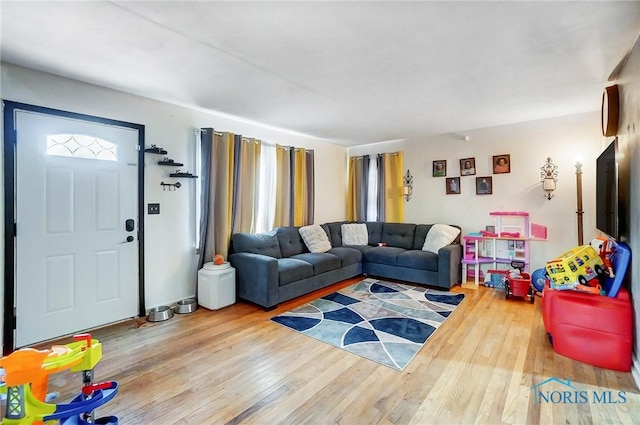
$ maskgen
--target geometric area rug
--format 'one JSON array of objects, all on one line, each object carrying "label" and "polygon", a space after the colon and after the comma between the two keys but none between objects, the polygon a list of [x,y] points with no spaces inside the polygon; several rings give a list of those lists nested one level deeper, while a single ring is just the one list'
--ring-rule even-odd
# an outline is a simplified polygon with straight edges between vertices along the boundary
[{"label": "geometric area rug", "polygon": [[330,294],[272,318],[273,322],[277,323],[326,343],[400,371],[404,369],[434,332],[456,308],[464,298],[464,294],[421,288],[413,286],[367,278],[337,292]]}]

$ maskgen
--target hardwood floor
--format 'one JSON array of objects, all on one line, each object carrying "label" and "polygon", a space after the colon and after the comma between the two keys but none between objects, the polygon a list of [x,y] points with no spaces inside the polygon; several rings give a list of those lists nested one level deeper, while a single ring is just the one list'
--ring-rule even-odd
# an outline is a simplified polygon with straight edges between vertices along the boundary
[{"label": "hardwood floor", "polygon": [[[92,335],[102,341],[104,356],[95,371],[95,381],[117,380],[121,388],[116,398],[98,410],[96,416],[117,415],[122,424],[490,424],[624,423],[640,425],[640,394],[630,374],[600,369],[557,355],[548,343],[542,322],[539,297],[534,305],[523,301],[504,299],[503,292],[481,287],[477,290],[454,287],[453,291],[466,293],[466,299],[401,373],[300,334],[268,321],[270,317],[359,280],[354,279],[281,305],[269,313],[255,306],[239,303],[218,311],[202,309],[187,315],[177,315],[167,322],[149,323],[141,319],[94,331]],[[587,403],[535,403],[532,387],[551,377],[571,381],[576,388],[589,394]],[[59,391],[61,402],[79,393],[81,382],[79,374],[62,373],[51,376],[48,392]],[[612,391],[613,400],[619,401],[618,392],[624,391],[625,403],[595,403],[590,396],[594,392]],[[563,391],[566,387],[547,384],[549,391]]]}]

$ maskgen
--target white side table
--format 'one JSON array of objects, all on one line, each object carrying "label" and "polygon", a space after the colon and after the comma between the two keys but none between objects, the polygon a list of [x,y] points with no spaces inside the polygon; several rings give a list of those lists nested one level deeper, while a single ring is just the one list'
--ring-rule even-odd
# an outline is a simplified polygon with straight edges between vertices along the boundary
[{"label": "white side table", "polygon": [[235,303],[236,298],[235,270],[227,261],[220,265],[210,262],[204,264],[202,269],[198,270],[198,304],[208,309],[217,310]]}]

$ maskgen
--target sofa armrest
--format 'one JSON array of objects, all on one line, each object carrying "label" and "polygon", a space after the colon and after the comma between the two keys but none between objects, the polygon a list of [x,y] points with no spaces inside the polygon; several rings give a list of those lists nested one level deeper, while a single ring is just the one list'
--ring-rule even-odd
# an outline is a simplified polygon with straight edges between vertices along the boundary
[{"label": "sofa armrest", "polygon": [[268,309],[275,307],[278,303],[278,263],[277,259],[265,255],[249,253],[234,253],[229,256],[229,261],[236,271],[236,278],[237,296],[243,299],[254,303]]},{"label": "sofa armrest", "polygon": [[449,288],[458,283],[461,282],[461,270],[462,248],[462,244],[451,244],[441,248],[438,252],[438,282],[439,286],[445,287]]}]

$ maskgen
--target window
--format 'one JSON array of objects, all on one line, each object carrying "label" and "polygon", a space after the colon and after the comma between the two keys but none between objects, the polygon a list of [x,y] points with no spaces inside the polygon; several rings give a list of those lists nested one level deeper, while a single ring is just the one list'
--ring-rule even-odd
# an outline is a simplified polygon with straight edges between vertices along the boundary
[{"label": "window", "polygon": [[109,161],[118,161],[117,145],[109,141],[86,135],[63,134],[47,135],[46,146],[46,155],[87,159],[91,159]]},{"label": "window", "polygon": [[367,187],[368,192],[366,210],[366,221],[378,221],[379,216],[378,205],[378,180],[379,182],[377,163],[375,158],[369,163],[368,188]]},{"label": "window", "polygon": [[276,146],[263,143],[261,149],[259,165],[259,175],[258,179],[259,183],[258,192],[258,205],[255,219],[255,233],[261,233],[267,232],[273,229],[276,207],[276,185],[277,181],[276,174],[277,165],[276,156]]}]

